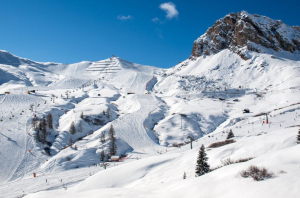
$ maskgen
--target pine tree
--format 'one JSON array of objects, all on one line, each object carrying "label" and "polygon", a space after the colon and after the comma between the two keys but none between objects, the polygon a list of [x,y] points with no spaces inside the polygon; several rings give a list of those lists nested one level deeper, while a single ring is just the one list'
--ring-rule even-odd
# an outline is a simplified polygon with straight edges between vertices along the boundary
[{"label": "pine tree", "polygon": [[46,127],[47,123],[46,125],[46,119],[44,115],[42,119],[40,122],[40,128],[41,132],[40,137],[41,137],[41,141],[44,145],[47,141],[47,132]]},{"label": "pine tree", "polygon": [[300,127],[299,129],[297,139],[297,144],[300,144]]},{"label": "pine tree", "polygon": [[109,153],[111,157],[112,156],[115,155],[117,151],[117,145],[115,136],[115,132],[112,124],[111,126],[108,133],[110,141]]},{"label": "pine tree", "polygon": [[72,147],[73,143],[72,137],[70,137],[69,142],[69,146]]},{"label": "pine tree", "polygon": [[37,130],[34,135],[34,138],[36,142],[41,142],[40,132],[41,131]]},{"label": "pine tree", "polygon": [[74,120],[71,124],[69,131],[70,134],[74,135],[76,132],[76,130]]},{"label": "pine tree", "polygon": [[232,131],[232,130],[231,128],[228,134],[226,139],[231,139],[231,138],[235,137]]},{"label": "pine tree", "polygon": [[186,172],[184,172],[183,177],[183,179],[186,179]]},{"label": "pine tree", "polygon": [[103,162],[105,159],[105,153],[103,149],[100,154],[100,160]]},{"label": "pine tree", "polygon": [[103,109],[103,115],[105,115],[105,111]]},{"label": "pine tree", "polygon": [[110,119],[111,115],[111,111],[110,108],[107,108],[106,113],[107,118]]},{"label": "pine tree", "polygon": [[199,151],[196,165],[196,169],[195,174],[196,172],[196,177],[199,176],[203,175],[209,172],[210,171],[210,167],[208,163],[207,164],[208,157],[205,156],[208,154],[206,154],[204,145],[202,145]]},{"label": "pine tree", "polygon": [[82,120],[83,118],[83,112],[81,112],[80,117]]},{"label": "pine tree", "polygon": [[103,145],[104,144],[106,140],[105,139],[105,135],[106,137],[105,131],[102,131],[100,137],[100,141]]},{"label": "pine tree", "polygon": [[81,133],[83,132],[82,125],[82,121],[80,119],[78,127],[78,132],[82,132]]},{"label": "pine tree", "polygon": [[31,122],[31,126],[34,131],[37,131],[39,128],[39,119],[37,117],[33,117],[35,118],[32,118]]},{"label": "pine tree", "polygon": [[50,112],[47,116],[47,123],[49,128],[52,129],[53,129],[53,118],[51,113]]}]

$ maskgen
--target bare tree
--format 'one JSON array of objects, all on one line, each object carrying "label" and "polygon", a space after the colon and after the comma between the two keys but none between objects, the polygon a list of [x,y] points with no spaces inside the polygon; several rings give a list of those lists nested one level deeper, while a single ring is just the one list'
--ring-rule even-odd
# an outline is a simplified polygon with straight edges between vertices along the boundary
[{"label": "bare tree", "polygon": [[110,164],[106,162],[104,162],[100,164],[100,167],[103,167],[105,170]]}]

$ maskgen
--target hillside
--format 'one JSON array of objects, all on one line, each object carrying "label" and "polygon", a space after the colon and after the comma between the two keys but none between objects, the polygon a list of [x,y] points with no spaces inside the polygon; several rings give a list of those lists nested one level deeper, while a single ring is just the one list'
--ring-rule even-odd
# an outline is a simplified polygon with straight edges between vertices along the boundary
[{"label": "hillside", "polygon": [[[299,50],[300,36],[298,27],[291,27],[279,21],[243,11],[239,14],[232,13],[219,20],[203,35],[194,42],[192,53],[188,59],[169,69],[163,69],[138,64],[113,56],[107,59],[95,62],[86,61],[72,64],[50,63],[41,63],[18,57],[6,51],[1,51],[0,60],[0,103],[1,120],[0,143],[1,162],[0,167],[0,197],[17,197],[23,195],[30,198],[55,197],[230,197],[297,197],[299,193],[300,156],[298,151],[300,147],[296,142],[300,118],[300,59]],[[115,131],[118,150],[116,154],[123,157],[120,162],[109,162],[107,170],[100,166],[102,153],[108,154],[111,141],[107,134],[112,125]],[[53,129],[48,127],[45,143],[37,141],[32,121],[34,117],[42,118],[50,113],[53,118]],[[261,181],[255,181],[251,178],[242,178],[240,171],[247,169],[250,165],[262,166],[275,173],[272,178]],[[195,177],[196,161],[199,149],[202,144],[206,147],[208,162],[212,171],[200,177]],[[215,148],[208,148],[210,144],[225,140],[230,130],[234,132],[233,143]],[[77,132],[71,135],[70,128],[73,121]],[[106,139],[100,139],[105,132]],[[185,172],[187,179],[182,179]],[[38,174],[34,179],[33,173]]]}]

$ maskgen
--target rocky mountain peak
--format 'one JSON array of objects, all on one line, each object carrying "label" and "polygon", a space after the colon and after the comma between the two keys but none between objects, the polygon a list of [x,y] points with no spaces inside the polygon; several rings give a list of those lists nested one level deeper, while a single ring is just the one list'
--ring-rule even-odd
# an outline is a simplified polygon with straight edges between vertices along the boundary
[{"label": "rocky mountain peak", "polygon": [[300,26],[289,26],[278,20],[274,20],[265,16],[261,16],[256,14],[252,15],[245,11],[237,13],[231,13],[216,21],[214,25],[208,29],[206,33],[197,39],[194,43],[192,52],[192,56],[197,57],[204,55],[209,55],[217,53],[224,49],[229,49],[239,54],[242,58],[247,59],[247,58],[242,52],[242,47],[252,51],[261,52],[261,46],[272,49],[276,51],[284,50],[292,53],[300,49]]}]

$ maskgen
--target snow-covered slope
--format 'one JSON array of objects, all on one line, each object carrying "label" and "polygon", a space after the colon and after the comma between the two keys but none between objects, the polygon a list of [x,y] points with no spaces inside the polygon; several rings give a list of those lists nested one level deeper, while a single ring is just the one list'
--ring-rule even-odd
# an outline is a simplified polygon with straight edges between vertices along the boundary
[{"label": "snow-covered slope", "polygon": [[[0,52],[0,111],[1,115],[0,148],[0,197],[17,197],[28,193],[27,197],[170,197],[273,197],[296,197],[300,193],[297,188],[300,184],[297,176],[300,172],[299,147],[296,143],[296,137],[299,126],[300,100],[300,75],[299,28],[289,26],[264,16],[252,15],[244,11],[237,14],[232,13],[217,21],[215,25],[195,41],[192,54],[190,58],[167,70],[137,64],[115,57],[95,62],[86,61],[72,64],[40,63],[21,58],[4,51]],[[201,177],[195,177],[195,165],[199,147],[203,144],[207,147],[212,143],[225,140],[230,129],[234,132],[234,143],[217,148],[207,149],[208,162],[215,170]],[[106,170],[101,167],[92,165],[99,164],[101,153],[109,153],[110,140],[106,135],[112,125],[115,130],[118,149],[116,154],[123,157],[120,162],[110,162]],[[53,117],[53,129],[47,128],[47,142],[43,144],[35,140],[31,122],[35,116],[40,118],[50,113]],[[263,166],[276,174],[273,178],[258,182],[240,177],[238,173],[251,165]],[[234,161],[241,160],[245,162],[231,164],[222,167],[222,161],[229,158]],[[70,126],[73,121],[77,132],[70,135]],[[184,171],[188,178],[183,180]],[[100,137],[105,133],[105,141]],[[243,113],[246,108],[249,112]]]}]

